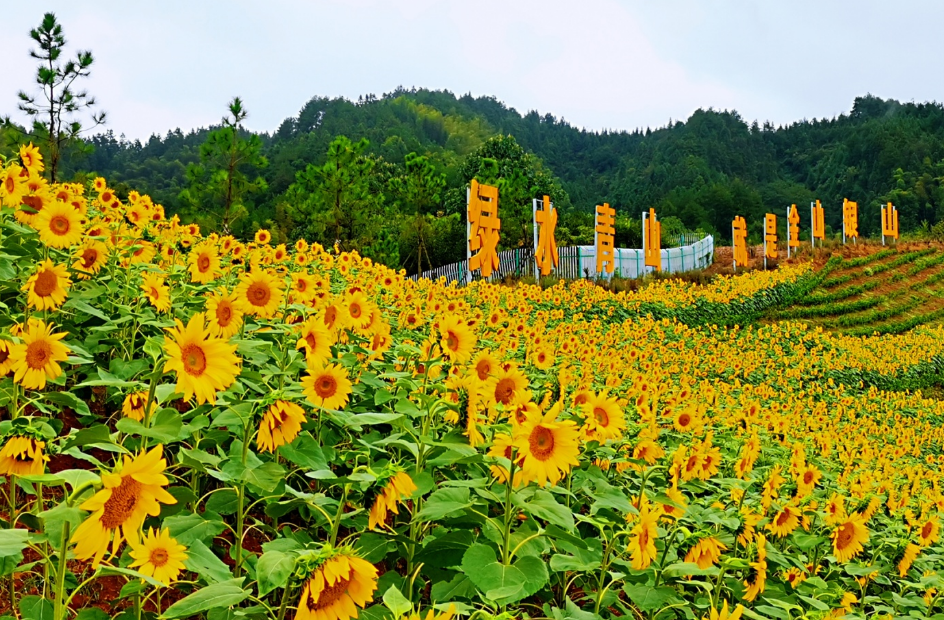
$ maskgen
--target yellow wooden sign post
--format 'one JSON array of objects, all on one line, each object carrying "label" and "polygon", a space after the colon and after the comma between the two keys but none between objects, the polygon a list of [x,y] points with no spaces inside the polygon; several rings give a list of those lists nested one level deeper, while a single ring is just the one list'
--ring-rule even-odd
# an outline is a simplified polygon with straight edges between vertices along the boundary
[{"label": "yellow wooden sign post", "polygon": [[858,224],[857,203],[844,198],[843,209],[843,245],[848,238],[852,237],[857,245],[858,229]]},{"label": "yellow wooden sign post", "polygon": [[656,211],[651,207],[648,212],[643,212],[643,240],[644,262],[645,266],[655,268],[656,271],[661,271],[661,223],[657,220]]},{"label": "yellow wooden sign post", "polygon": [[612,274],[614,270],[614,262],[615,210],[607,203],[596,206],[595,235],[596,273],[601,276],[604,272]]},{"label": "yellow wooden sign post", "polygon": [[898,212],[896,207],[889,201],[887,205],[881,208],[882,222],[882,244],[885,245],[885,238],[889,237],[893,238],[897,241],[899,237],[899,233]]},{"label": "yellow wooden sign post", "polygon": [[468,216],[468,248],[467,252],[470,280],[472,271],[479,270],[483,278],[489,278],[494,270],[499,267],[499,261],[497,250],[501,225],[501,221],[498,216],[498,187],[480,184],[474,178],[467,194]]},{"label": "yellow wooden sign post", "polygon": [[550,200],[549,196],[545,195],[542,201],[535,199],[533,204],[535,256],[536,266],[541,276],[547,276],[558,266],[559,258],[555,237],[555,232],[558,219],[558,214]]},{"label": "yellow wooden sign post", "polygon": [[766,270],[768,259],[775,259],[778,257],[777,238],[777,232],[776,215],[768,213],[765,218],[764,254],[764,265]]},{"label": "yellow wooden sign post", "polygon": [[736,272],[737,266],[746,267],[748,262],[746,242],[747,234],[746,220],[741,216],[736,216],[732,224],[733,254],[733,267]]},{"label": "yellow wooden sign post", "polygon": [[791,253],[791,248],[798,248],[800,244],[799,239],[799,224],[800,218],[795,204],[792,204],[788,210],[787,221],[788,219],[788,233],[787,254],[787,258],[789,258]]},{"label": "yellow wooden sign post", "polygon": [[811,238],[811,242],[814,248],[815,246],[815,240],[818,239],[822,242],[825,237],[825,231],[824,210],[819,200],[814,201],[816,202],[811,202],[811,219],[812,223]]}]

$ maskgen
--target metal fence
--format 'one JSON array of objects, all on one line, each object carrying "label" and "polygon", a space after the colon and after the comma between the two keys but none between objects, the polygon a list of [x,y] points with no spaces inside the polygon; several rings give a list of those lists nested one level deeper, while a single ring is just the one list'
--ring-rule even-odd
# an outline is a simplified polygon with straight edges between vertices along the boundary
[{"label": "metal fence", "polygon": [[[714,255],[713,237],[709,235],[690,244],[661,250],[663,272],[674,273],[704,268],[712,263]],[[557,277],[571,279],[596,277],[596,246],[570,246],[558,248],[559,264],[554,273]],[[492,280],[499,280],[509,276],[535,276],[534,248],[528,247],[499,252],[499,267],[493,271]],[[626,278],[636,278],[653,271],[652,267],[645,267],[643,249],[615,248],[614,253],[614,275]],[[462,261],[423,272],[422,276],[412,275],[411,279],[438,279],[443,276],[448,281],[464,283],[469,279],[467,261]]]}]

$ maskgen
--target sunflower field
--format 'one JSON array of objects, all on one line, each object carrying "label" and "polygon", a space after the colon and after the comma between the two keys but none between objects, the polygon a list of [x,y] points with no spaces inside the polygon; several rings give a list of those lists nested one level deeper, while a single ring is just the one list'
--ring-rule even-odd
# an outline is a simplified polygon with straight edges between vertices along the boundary
[{"label": "sunflower field", "polygon": [[635,292],[614,294],[583,280],[549,287],[415,281],[360,256],[305,243],[276,247],[263,229],[248,243],[183,225],[144,195],[118,196],[101,177],[85,185],[46,183],[38,151],[24,146],[18,160],[0,165],[0,470],[0,614],[29,620],[177,618],[302,620],[599,619],[893,617],[944,617],[940,513],[943,508],[944,403],[921,392],[937,389],[944,366],[944,327],[924,327],[899,335],[851,337],[792,322],[754,322],[761,312],[807,294],[824,276],[805,265],[718,279],[704,286],[662,280]]}]

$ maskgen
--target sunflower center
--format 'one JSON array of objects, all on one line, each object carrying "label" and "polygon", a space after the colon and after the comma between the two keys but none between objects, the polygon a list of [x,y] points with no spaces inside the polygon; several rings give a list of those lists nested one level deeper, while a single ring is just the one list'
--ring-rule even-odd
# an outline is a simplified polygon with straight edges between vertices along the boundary
[{"label": "sunflower center", "polygon": [[324,316],[324,323],[329,329],[332,328],[337,319],[337,309],[335,306],[331,306],[326,309]]},{"label": "sunflower center", "polygon": [[209,270],[211,261],[210,262],[210,257],[203,253],[198,259],[197,263],[198,269],[201,273],[205,273]]},{"label": "sunflower center", "polygon": [[690,415],[686,413],[680,415],[679,420],[679,425],[684,428],[690,425],[691,419]]},{"label": "sunflower center", "polygon": [[836,547],[841,550],[846,548],[852,543],[854,536],[854,526],[850,523],[845,523],[837,529]]},{"label": "sunflower center", "polygon": [[160,296],[160,291],[155,287],[151,287],[150,291],[150,295],[155,301],[160,299],[161,295]]},{"label": "sunflower center", "polygon": [[529,446],[531,454],[540,461],[546,461],[553,455],[555,443],[553,432],[544,426],[539,425],[534,428],[529,437]]},{"label": "sunflower center", "polygon": [[314,351],[317,347],[317,341],[314,333],[310,332],[305,335],[304,339],[310,349],[310,350]]},{"label": "sunflower center", "polygon": [[4,363],[9,357],[9,349],[7,348],[3,348],[1,349],[0,350],[0,364]]},{"label": "sunflower center", "polygon": [[152,550],[150,556],[150,562],[154,567],[159,568],[167,564],[169,558],[169,554],[167,550],[163,548],[157,548]]},{"label": "sunflower center", "polygon": [[50,269],[44,269],[38,273],[34,285],[33,290],[36,295],[40,297],[46,297],[52,294],[58,288],[58,277],[54,271]]},{"label": "sunflower center", "polygon": [[933,530],[933,525],[931,521],[925,523],[921,531],[921,538],[929,538]]},{"label": "sunflower center", "polygon": [[813,473],[809,471],[805,473],[803,478],[804,484],[808,485],[812,483],[814,477]]},{"label": "sunflower center", "polygon": [[52,355],[52,349],[50,343],[44,340],[38,340],[28,344],[26,352],[26,362],[29,367],[36,370],[43,369],[50,359]]},{"label": "sunflower center", "polygon": [[353,319],[358,319],[363,315],[363,310],[360,305],[361,304],[356,303],[352,303],[349,307],[349,313]]},{"label": "sunflower center", "polygon": [[445,341],[447,348],[453,351],[457,351],[459,347],[459,339],[455,332],[451,331],[448,331],[446,336]]},{"label": "sunflower center", "polygon": [[645,548],[648,544],[649,538],[648,531],[644,526],[639,534],[639,544],[640,548]]},{"label": "sunflower center", "polygon": [[788,523],[790,517],[790,513],[785,510],[780,512],[776,519],[777,526],[783,526]]},{"label": "sunflower center", "polygon": [[314,382],[314,387],[319,398],[326,399],[334,396],[337,390],[337,382],[335,378],[329,375],[323,375]]},{"label": "sunflower center", "polygon": [[131,476],[123,476],[120,485],[113,489],[110,497],[104,504],[101,522],[106,529],[115,529],[125,523],[132,515],[142,489],[140,483]]},{"label": "sunflower center", "polygon": [[511,402],[515,392],[515,384],[513,380],[509,378],[503,378],[497,382],[495,389],[495,398],[497,402],[507,405]]},{"label": "sunflower center", "polygon": [[181,354],[184,370],[189,374],[193,376],[201,376],[204,372],[207,366],[207,362],[205,353],[201,347],[195,344],[189,344],[183,348]]},{"label": "sunflower center", "polygon": [[604,409],[600,407],[596,407],[593,411],[593,415],[597,423],[601,426],[605,427],[609,425],[609,417],[607,413]]},{"label": "sunflower center", "polygon": [[350,578],[339,578],[334,584],[330,585],[326,583],[319,595],[317,601],[312,600],[309,596],[308,604],[309,610],[314,611],[322,610],[331,606],[341,598],[347,591],[348,587],[351,582]]},{"label": "sunflower center", "polygon": [[265,306],[271,297],[271,292],[269,288],[265,283],[259,282],[255,282],[248,287],[246,295],[249,302],[255,306]]},{"label": "sunflower center", "polygon": [[70,231],[71,227],[69,219],[62,215],[57,215],[51,218],[49,225],[50,230],[55,234],[61,236],[66,234]]},{"label": "sunflower center", "polygon": [[486,380],[491,371],[491,367],[490,363],[486,360],[480,360],[475,367],[478,378],[483,381]]},{"label": "sunflower center", "polygon": [[298,279],[295,284],[295,288],[297,292],[301,293],[307,291],[307,282],[302,279]]},{"label": "sunflower center", "polygon": [[98,257],[98,253],[95,249],[89,248],[84,250],[81,256],[82,264],[83,268],[88,269],[92,267],[95,263]]},{"label": "sunflower center", "polygon": [[228,326],[232,319],[233,313],[232,308],[228,302],[221,302],[216,309],[216,315],[218,324],[222,327]]},{"label": "sunflower center", "polygon": [[12,194],[16,187],[15,180],[12,176],[8,176],[5,180],[5,188],[7,193]]}]

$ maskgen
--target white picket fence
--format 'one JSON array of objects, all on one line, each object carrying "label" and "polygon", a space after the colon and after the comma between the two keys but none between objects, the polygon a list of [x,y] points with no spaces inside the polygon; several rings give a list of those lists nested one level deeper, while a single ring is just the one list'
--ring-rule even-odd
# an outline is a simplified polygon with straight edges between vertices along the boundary
[{"label": "white picket fence", "polygon": [[[713,262],[714,252],[713,237],[709,235],[688,245],[661,250],[663,272],[676,273],[704,268]],[[596,277],[596,246],[570,246],[558,248],[559,264],[555,272],[558,277],[571,279]],[[529,247],[512,249],[499,252],[499,268],[493,271],[492,279],[501,279],[509,275],[519,276],[533,276],[535,272],[534,249]],[[614,275],[625,278],[637,278],[654,270],[650,267],[645,267],[643,249],[615,248],[614,253]],[[412,275],[411,279],[438,279],[443,276],[448,281],[467,282],[469,278],[467,262],[462,261],[423,272],[422,276]]]}]

